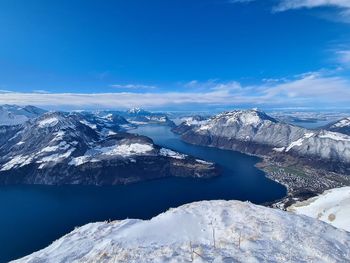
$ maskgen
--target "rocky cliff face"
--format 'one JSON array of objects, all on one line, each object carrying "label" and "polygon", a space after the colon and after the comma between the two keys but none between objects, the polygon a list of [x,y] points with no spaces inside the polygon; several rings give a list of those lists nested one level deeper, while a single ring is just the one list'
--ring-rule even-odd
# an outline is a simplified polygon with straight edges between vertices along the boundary
[{"label": "rocky cliff face", "polygon": [[180,133],[183,139],[190,143],[217,147],[241,151],[246,153],[272,156],[276,159],[294,157],[304,163],[317,166],[319,165],[330,170],[345,173],[350,173],[350,137],[343,134],[322,130],[318,131],[314,131],[277,121],[277,120],[258,110],[239,110],[221,113],[201,123],[190,125],[190,128]]},{"label": "rocky cliff face", "polygon": [[6,139],[0,139],[0,184],[91,184],[96,185],[121,184],[169,176],[182,176],[205,177],[217,175],[217,169],[213,164],[204,162],[154,145],[150,138],[129,134],[122,131],[118,122],[114,121],[116,117],[106,121],[87,115],[52,112],[20,125],[0,129],[1,137]]}]

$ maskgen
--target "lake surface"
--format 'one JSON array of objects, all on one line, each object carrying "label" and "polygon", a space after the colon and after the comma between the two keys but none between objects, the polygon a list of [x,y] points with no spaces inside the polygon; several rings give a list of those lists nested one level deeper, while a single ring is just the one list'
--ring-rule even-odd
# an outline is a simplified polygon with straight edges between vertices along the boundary
[{"label": "lake surface", "polygon": [[286,195],[286,188],[266,178],[263,172],[253,166],[260,159],[236,152],[191,145],[184,143],[165,126],[150,125],[152,126],[143,126],[133,131],[151,137],[157,144],[210,161],[216,162],[222,167],[223,173],[220,177],[208,179],[178,178],[167,178],[123,186],[98,187],[84,186],[0,186],[0,262],[18,258],[45,247],[58,238],[69,232],[78,226],[91,222],[113,219],[138,218],[148,219],[170,208],[194,201],[216,199],[229,199],[248,200],[255,203],[262,203],[278,199]]}]

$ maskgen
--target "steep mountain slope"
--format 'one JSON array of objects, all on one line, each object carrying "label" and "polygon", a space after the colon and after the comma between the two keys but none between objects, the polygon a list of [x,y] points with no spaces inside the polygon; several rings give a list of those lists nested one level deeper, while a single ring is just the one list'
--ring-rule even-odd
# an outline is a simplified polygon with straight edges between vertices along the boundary
[{"label": "steep mountain slope", "polygon": [[213,164],[200,162],[193,158],[173,152],[167,149],[163,149],[153,144],[152,140],[146,137],[128,134],[117,130],[118,124],[112,125],[105,125],[111,123],[97,122],[92,118],[87,118],[83,115],[75,113],[71,114],[56,112],[51,112],[12,128],[0,130],[8,140],[0,140],[0,184],[96,184],[94,185],[128,183],[143,180],[171,176],[188,176],[203,177],[216,175],[217,171]]},{"label": "steep mountain slope", "polygon": [[341,188],[337,188],[326,191],[320,195],[309,199],[302,202],[299,202],[287,208],[288,212],[289,211],[319,219],[332,225],[350,232],[350,222],[349,218],[350,214],[350,187],[343,187]]},{"label": "steep mountain slope", "polygon": [[334,132],[344,133],[342,134],[350,135],[350,117],[346,117],[348,118],[343,118],[337,121],[331,123],[323,127],[323,129]]},{"label": "steep mountain slope", "polygon": [[203,201],[182,206],[168,211],[148,221],[129,219],[120,221],[93,223],[80,227],[56,241],[46,248],[14,262],[24,262],[28,263],[43,262],[246,262],[348,262],[350,254],[350,233],[335,228],[330,225],[315,219],[282,211],[237,201]]},{"label": "steep mountain slope", "polygon": [[1,105],[0,108],[0,126],[3,125],[15,125],[23,123],[28,120],[39,116],[46,112],[45,110],[32,106],[28,105],[23,107],[15,105]]}]

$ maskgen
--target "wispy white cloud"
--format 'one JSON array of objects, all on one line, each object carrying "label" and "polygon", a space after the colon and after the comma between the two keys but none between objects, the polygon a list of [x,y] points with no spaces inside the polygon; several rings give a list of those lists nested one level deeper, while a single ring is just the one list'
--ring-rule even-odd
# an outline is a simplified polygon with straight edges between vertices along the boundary
[{"label": "wispy white cloud", "polygon": [[157,87],[155,86],[150,85],[134,84],[127,84],[123,85],[119,84],[110,84],[112,85],[108,85],[113,88],[124,89],[154,89]]},{"label": "wispy white cloud", "polygon": [[33,90],[33,93],[50,93],[50,92],[45,90],[39,89],[35,90]]},{"label": "wispy white cloud", "polygon": [[338,15],[332,17],[331,19],[338,21],[346,22],[350,22],[350,1],[348,0],[280,0],[279,2],[273,9],[274,12],[281,12],[293,9],[298,9],[305,8],[309,9],[313,8],[326,7],[333,7],[339,9],[336,11]]},{"label": "wispy white cloud", "polygon": [[288,103],[288,101],[301,104],[304,103],[318,103],[333,104],[335,105],[339,103],[350,102],[350,81],[344,78],[335,76],[324,76],[316,72],[305,75],[301,78],[288,82],[270,86],[260,87],[264,95],[265,99],[281,99]]},{"label": "wispy white cloud", "polygon": [[[318,105],[339,106],[345,106],[350,105],[350,81],[343,77],[326,74],[324,71],[302,74],[291,79],[285,79],[263,82],[259,85],[243,85],[235,81],[221,82],[217,80],[212,80],[202,83],[198,81],[192,82],[193,90],[189,89],[185,92],[165,92],[161,93],[155,92],[140,93],[136,92],[123,92],[90,94],[76,93],[39,93],[1,92],[0,99],[0,104],[31,104],[39,106],[43,106],[68,108],[126,108],[138,106],[151,108],[170,107],[181,107],[199,105],[208,106],[243,105],[265,107],[274,106],[308,106],[310,107]],[[206,89],[197,89],[202,86]]]},{"label": "wispy white cloud", "polygon": [[343,65],[345,66],[349,66],[350,68],[350,50],[340,50],[336,51],[336,56],[337,62],[338,62]]},{"label": "wispy white cloud", "polygon": [[276,11],[285,11],[290,9],[311,8],[330,6],[347,9],[350,8],[350,1],[348,0],[281,0],[280,2],[275,8]]},{"label": "wispy white cloud", "polygon": [[13,91],[2,89],[0,89],[0,93],[12,93]]}]

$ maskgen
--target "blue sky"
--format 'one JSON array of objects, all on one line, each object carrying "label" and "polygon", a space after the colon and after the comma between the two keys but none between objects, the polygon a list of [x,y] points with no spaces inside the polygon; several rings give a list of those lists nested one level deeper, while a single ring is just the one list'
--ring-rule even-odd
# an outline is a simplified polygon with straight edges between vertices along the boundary
[{"label": "blue sky", "polygon": [[314,108],[335,107],[348,107],[350,100],[350,0],[174,0],[122,1],[62,0],[58,1],[34,0],[0,0],[0,103],[32,104],[40,106],[70,108],[126,108],[136,106],[148,108],[168,108],[191,109],[245,107],[277,108],[282,107],[310,107]]}]

